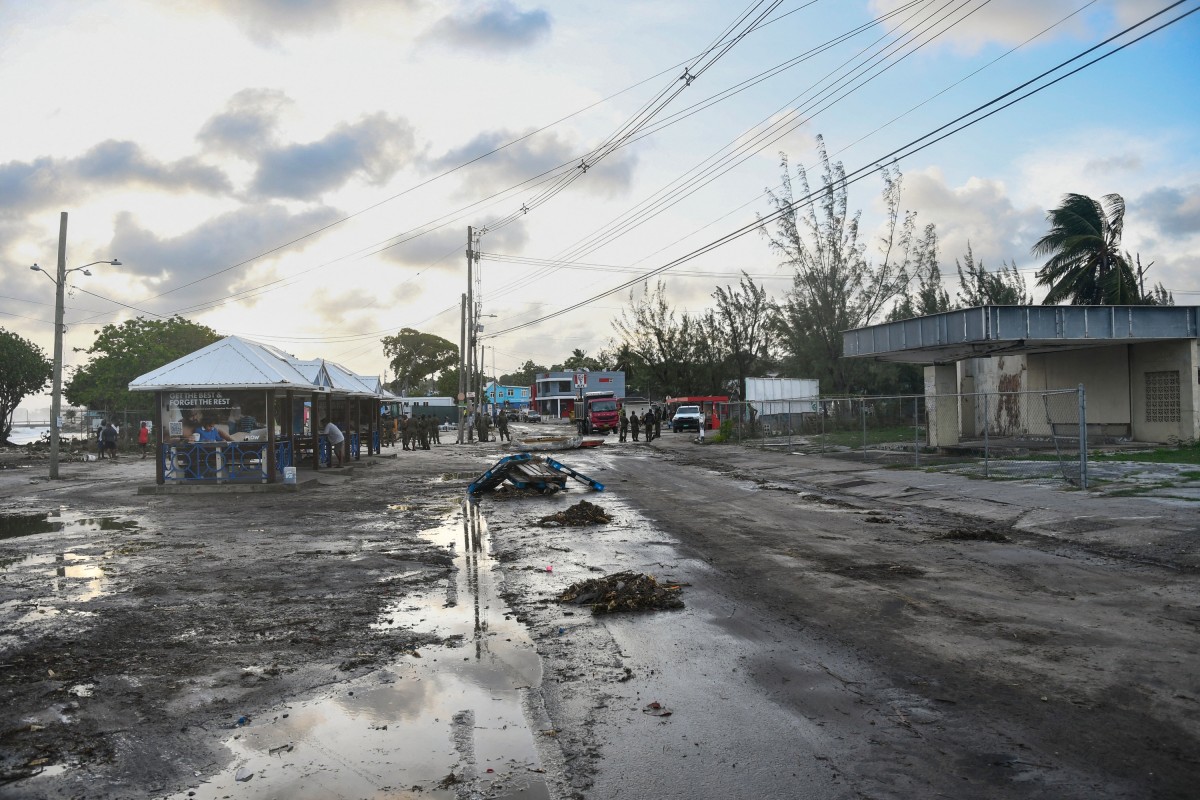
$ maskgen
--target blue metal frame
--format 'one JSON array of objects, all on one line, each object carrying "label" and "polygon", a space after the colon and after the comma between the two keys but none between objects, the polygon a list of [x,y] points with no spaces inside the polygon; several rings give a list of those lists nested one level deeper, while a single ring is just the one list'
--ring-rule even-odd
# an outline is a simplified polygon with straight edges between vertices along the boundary
[{"label": "blue metal frame", "polygon": [[[164,478],[168,482],[213,483],[268,483],[267,462],[267,442],[161,444],[160,449]],[[279,445],[286,445],[287,466],[291,464],[291,442],[279,442],[276,447],[277,458],[280,453]]]}]

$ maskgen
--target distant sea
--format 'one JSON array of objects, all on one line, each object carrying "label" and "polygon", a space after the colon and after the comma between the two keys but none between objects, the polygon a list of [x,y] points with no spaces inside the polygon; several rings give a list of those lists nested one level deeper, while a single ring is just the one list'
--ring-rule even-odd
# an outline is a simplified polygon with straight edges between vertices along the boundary
[{"label": "distant sea", "polygon": [[[14,426],[9,437],[10,441],[15,445],[22,445],[35,442],[44,436],[48,436],[50,432],[50,426],[40,426],[34,427]],[[63,434],[62,439],[79,438],[79,434]]]}]

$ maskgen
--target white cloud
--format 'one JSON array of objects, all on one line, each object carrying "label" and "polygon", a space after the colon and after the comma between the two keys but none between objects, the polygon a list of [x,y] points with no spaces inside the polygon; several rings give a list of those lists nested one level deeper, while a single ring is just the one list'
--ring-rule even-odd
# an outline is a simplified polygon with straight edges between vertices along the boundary
[{"label": "white cloud", "polygon": [[[961,20],[951,28],[942,23],[929,27],[929,17],[941,17],[924,6],[902,15],[901,30],[914,33],[923,41],[928,34],[922,31],[946,29],[936,43],[963,53],[974,53],[991,44],[1007,46],[1017,45],[1057,24],[1052,33],[1040,40],[1044,43],[1068,36],[1079,38],[1093,25],[1111,33],[1114,21],[1124,27],[1160,9],[1163,4],[1152,0],[1113,0],[1108,5],[1071,16],[1082,4],[1077,0],[1007,0],[983,5],[968,16],[966,7],[946,20]],[[909,0],[870,0],[870,10],[876,16],[894,11]]]},{"label": "white cloud", "polygon": [[375,113],[349,124],[341,124],[320,140],[308,143],[277,146],[262,152],[251,190],[258,196],[309,199],[326,191],[337,189],[355,176],[374,186],[384,184],[409,162],[416,150],[414,130],[405,120],[380,113]]},{"label": "white cloud", "polygon": [[523,11],[507,0],[488,0],[471,9],[445,16],[431,27],[427,35],[430,39],[457,46],[467,46],[497,52],[529,47],[549,35],[551,27],[551,16],[543,10]]},{"label": "white cloud", "polygon": [[227,194],[232,188],[226,175],[218,168],[206,164],[193,156],[170,162],[160,161],[147,154],[139,144],[128,141],[107,140],[95,145],[81,156],[70,158],[41,157],[30,161],[11,161],[0,165],[0,216],[9,217],[18,216],[85,197],[94,189],[148,188],[173,193],[192,191],[213,195]]},{"label": "white cloud", "polygon": [[987,264],[998,267],[1003,260],[1015,261],[1019,267],[1029,267],[1029,248],[1036,239],[1045,211],[1029,204],[1018,208],[1002,181],[973,177],[958,187],[949,186],[939,168],[929,168],[924,170],[905,173],[902,206],[918,212],[918,227],[931,223],[937,226],[942,264],[953,264],[954,259],[965,253],[969,242],[977,260],[982,258]]},{"label": "white cloud", "polygon": [[[493,153],[498,148],[517,139],[521,136],[504,129],[481,132],[472,140],[443,154],[428,164],[430,171],[443,171],[485,156],[465,170],[459,196],[476,198],[493,194],[533,179],[526,187],[517,191],[517,208],[523,198],[533,201],[554,183],[539,183],[547,178],[546,173],[577,161],[589,151],[587,147],[554,133],[541,133]],[[636,155],[626,147],[607,156],[573,183],[568,191],[580,191],[602,197],[617,197],[629,190],[637,160]],[[499,214],[508,214],[511,209],[504,209]]]}]

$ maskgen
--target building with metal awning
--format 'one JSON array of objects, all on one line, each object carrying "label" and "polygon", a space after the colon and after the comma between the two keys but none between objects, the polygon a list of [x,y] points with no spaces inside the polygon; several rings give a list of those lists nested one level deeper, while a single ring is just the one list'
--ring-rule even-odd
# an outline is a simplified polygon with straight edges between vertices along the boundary
[{"label": "building with metal awning", "polygon": [[[273,483],[281,480],[287,468],[303,465],[316,469],[333,466],[333,450],[318,421],[327,416],[345,435],[349,460],[359,460],[365,447],[367,454],[380,452],[379,413],[382,385],[377,378],[358,376],[332,361],[303,360],[269,346],[232,335],[133,380],[128,390],[155,392],[156,483]],[[218,441],[199,441],[201,426],[212,422]]]},{"label": "building with metal awning", "polygon": [[926,399],[958,396],[958,403],[929,403],[929,444],[942,447],[972,436],[985,423],[974,399],[982,393],[1011,393],[1083,387],[1086,393],[1086,424],[1090,433],[1094,426],[1136,441],[1162,443],[1200,439],[1200,308],[1193,306],[982,306],[865,327],[843,332],[843,357],[925,365]]}]

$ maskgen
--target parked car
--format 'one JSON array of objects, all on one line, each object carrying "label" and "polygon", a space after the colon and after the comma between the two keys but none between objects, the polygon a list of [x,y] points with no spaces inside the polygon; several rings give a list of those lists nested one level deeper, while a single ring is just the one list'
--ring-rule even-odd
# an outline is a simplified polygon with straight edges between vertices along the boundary
[{"label": "parked car", "polygon": [[699,405],[684,405],[679,406],[671,420],[671,428],[676,434],[682,430],[689,429],[699,432],[701,424],[703,424],[701,411]]},{"label": "parked car", "polygon": [[523,409],[520,413],[520,421],[524,422],[539,423],[541,422],[541,416],[539,412],[533,409]]}]

